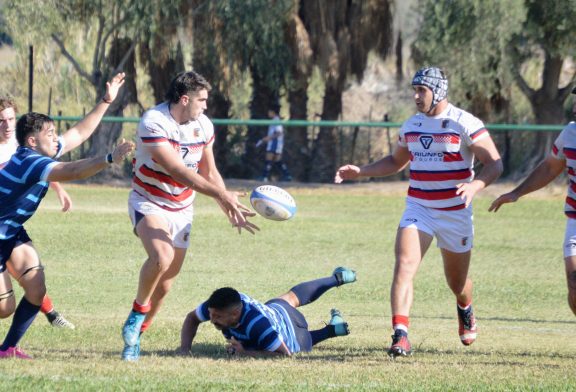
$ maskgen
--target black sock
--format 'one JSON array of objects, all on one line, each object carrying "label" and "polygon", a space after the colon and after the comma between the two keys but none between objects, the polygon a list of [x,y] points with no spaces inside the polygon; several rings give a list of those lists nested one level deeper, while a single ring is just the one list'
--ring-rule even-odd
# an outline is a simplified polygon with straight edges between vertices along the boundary
[{"label": "black sock", "polygon": [[14,314],[11,326],[1,347],[0,345],[0,350],[4,351],[11,347],[16,347],[18,343],[32,323],[40,309],[40,306],[31,304],[24,296],[18,306]]},{"label": "black sock", "polygon": [[333,325],[328,325],[323,328],[319,330],[311,331],[310,330],[310,334],[312,338],[312,344],[313,346],[327,339],[331,338],[336,337],[335,326]]},{"label": "black sock", "polygon": [[300,306],[305,305],[314,301],[317,299],[328,290],[338,285],[338,280],[334,275],[326,278],[317,279],[312,281],[302,283],[295,286],[291,290],[299,299]]}]

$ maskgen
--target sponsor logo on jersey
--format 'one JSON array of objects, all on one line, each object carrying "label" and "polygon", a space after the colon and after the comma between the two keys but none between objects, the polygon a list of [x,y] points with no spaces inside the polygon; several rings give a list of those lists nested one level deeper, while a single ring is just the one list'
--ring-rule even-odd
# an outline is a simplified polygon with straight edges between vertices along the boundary
[{"label": "sponsor logo on jersey", "polygon": [[405,218],[404,220],[408,222],[410,222],[415,223],[419,221],[415,218]]},{"label": "sponsor logo on jersey", "polygon": [[424,135],[419,138],[420,142],[425,149],[429,149],[433,141],[433,137],[428,135]]},{"label": "sponsor logo on jersey", "polygon": [[422,122],[414,122],[416,123],[412,123],[412,125],[419,127],[423,126],[422,125]]}]

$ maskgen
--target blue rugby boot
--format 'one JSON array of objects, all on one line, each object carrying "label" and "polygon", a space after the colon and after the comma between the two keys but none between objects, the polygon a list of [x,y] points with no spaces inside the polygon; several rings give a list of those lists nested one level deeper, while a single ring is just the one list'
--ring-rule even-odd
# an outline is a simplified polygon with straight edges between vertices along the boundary
[{"label": "blue rugby boot", "polygon": [[140,342],[138,341],[136,345],[128,346],[130,345],[125,345],[123,350],[122,353],[122,360],[132,362],[138,361],[140,353]]},{"label": "blue rugby boot", "polygon": [[352,283],[356,281],[356,273],[355,271],[345,267],[337,267],[333,272],[333,274],[336,278],[338,282],[338,286],[344,285],[345,284]]},{"label": "blue rugby boot", "polygon": [[344,320],[339,310],[335,309],[331,309],[331,319],[329,325],[334,326],[336,336],[345,336],[350,334],[350,331],[348,327],[348,323]]},{"label": "blue rugby boot", "polygon": [[124,342],[127,346],[134,346],[139,343],[140,330],[145,318],[145,314],[132,310],[129,315],[123,327],[122,331],[122,335]]}]

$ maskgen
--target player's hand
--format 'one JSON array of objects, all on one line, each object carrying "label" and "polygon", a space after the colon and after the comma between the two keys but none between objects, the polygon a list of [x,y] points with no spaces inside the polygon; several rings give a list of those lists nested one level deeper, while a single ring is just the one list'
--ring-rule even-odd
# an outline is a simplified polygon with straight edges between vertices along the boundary
[{"label": "player's hand", "polygon": [[497,212],[500,207],[504,204],[509,203],[513,203],[517,201],[519,197],[516,193],[512,192],[510,192],[500,196],[495,200],[493,201],[488,210],[490,212]]},{"label": "player's hand", "polygon": [[116,75],[108,82],[106,84],[106,88],[107,92],[104,96],[104,100],[109,101],[114,101],[117,96],[120,87],[124,84],[125,80],[125,72],[121,72]]},{"label": "player's hand", "polygon": [[68,193],[62,187],[58,193],[57,191],[57,195],[59,200],[62,207],[62,212],[67,212],[71,210],[72,208],[72,200]]},{"label": "player's hand", "polygon": [[233,227],[237,227],[239,235],[242,231],[242,228],[252,234],[260,230],[258,226],[248,221],[248,218],[257,215],[243,204],[239,202],[238,198],[241,196],[245,196],[246,192],[234,192],[226,191],[221,195],[220,199],[216,200],[228,217],[229,220]]},{"label": "player's hand", "polygon": [[456,191],[456,195],[459,195],[464,202],[466,209],[470,205],[475,195],[479,190],[483,188],[483,184],[479,181],[473,181],[469,183],[461,183],[456,185],[457,189]]},{"label": "player's hand", "polygon": [[354,180],[360,177],[360,167],[353,165],[346,165],[339,168],[336,173],[334,180],[335,183],[339,184],[346,180]]},{"label": "player's hand", "polygon": [[122,137],[120,144],[116,147],[112,153],[112,158],[115,164],[116,163],[121,163],[125,157],[129,155],[134,149],[135,147],[134,143],[130,141],[126,141]]},{"label": "player's hand", "polygon": [[234,355],[240,356],[244,355],[245,351],[245,350],[241,342],[237,341],[233,336],[227,342],[229,343],[225,346],[227,353],[231,356],[236,356]]}]

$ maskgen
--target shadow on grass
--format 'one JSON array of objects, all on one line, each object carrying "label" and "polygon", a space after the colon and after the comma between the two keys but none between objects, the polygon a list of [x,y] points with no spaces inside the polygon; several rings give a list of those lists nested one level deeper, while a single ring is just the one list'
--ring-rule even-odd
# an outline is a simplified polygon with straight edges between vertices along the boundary
[{"label": "shadow on grass", "polygon": [[[477,318],[478,321],[491,321],[508,322],[515,323],[519,322],[524,323],[531,323],[554,324],[576,324],[576,320],[559,320],[541,319],[519,318],[493,317],[484,317],[480,314]],[[456,315],[452,316],[411,316],[412,319],[428,319],[432,320],[436,319],[441,320],[456,320]]]}]

